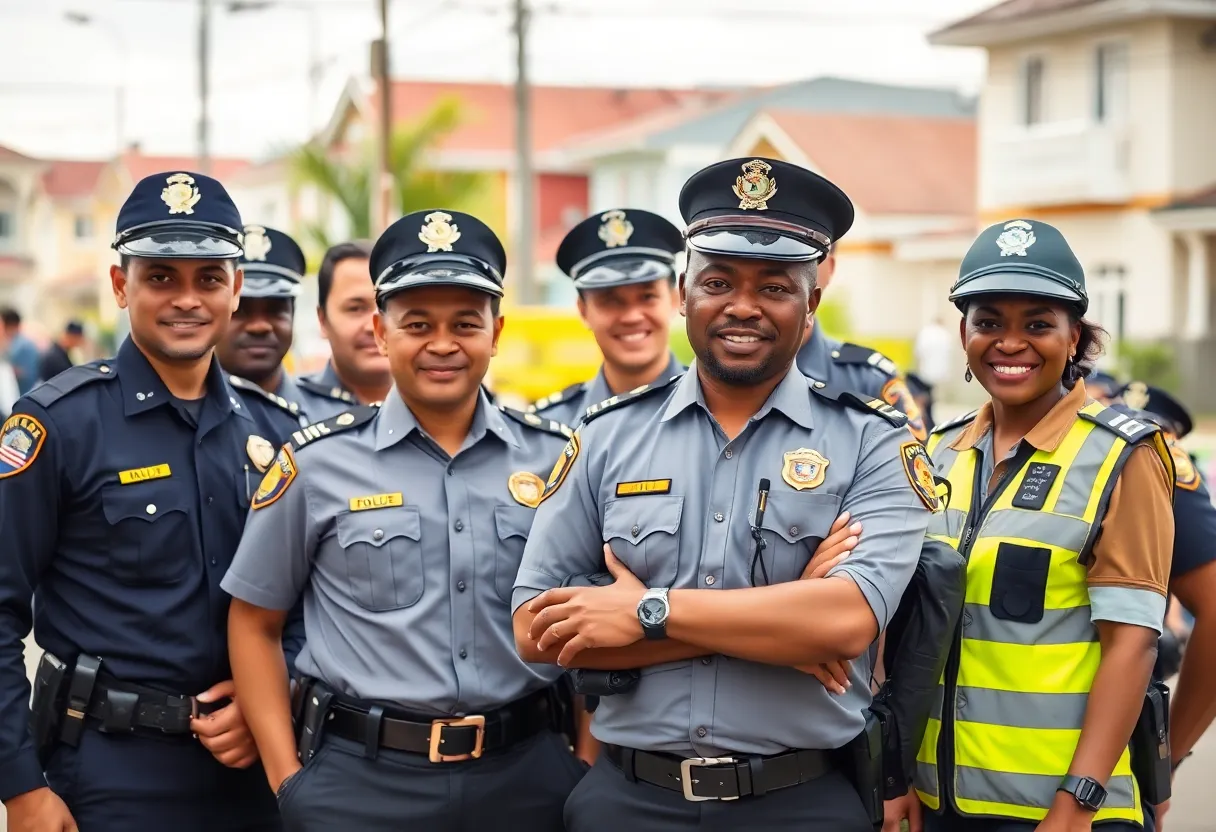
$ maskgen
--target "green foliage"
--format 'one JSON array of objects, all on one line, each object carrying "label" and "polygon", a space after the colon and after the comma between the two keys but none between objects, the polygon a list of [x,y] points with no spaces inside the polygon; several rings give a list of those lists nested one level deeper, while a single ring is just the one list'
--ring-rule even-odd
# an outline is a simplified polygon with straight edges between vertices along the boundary
[{"label": "green foliage", "polygon": [[1137,379],[1145,381],[1170,392],[1177,392],[1180,383],[1176,360],[1172,349],[1166,344],[1158,342],[1139,342],[1123,340],[1116,346],[1116,360],[1122,377],[1128,379]]}]

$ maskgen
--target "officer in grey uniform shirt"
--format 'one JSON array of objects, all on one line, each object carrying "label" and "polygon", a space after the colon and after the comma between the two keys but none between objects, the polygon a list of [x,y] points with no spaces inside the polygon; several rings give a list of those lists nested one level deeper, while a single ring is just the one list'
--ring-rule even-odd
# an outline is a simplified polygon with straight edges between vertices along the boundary
[{"label": "officer in grey uniform shirt", "polygon": [[338,378],[331,363],[327,363],[324,369],[314,376],[302,376],[294,380],[299,400],[306,411],[325,417],[351,409],[359,405],[358,399],[346,389]]},{"label": "officer in grey uniform shirt", "polygon": [[[366,405],[298,431],[256,493],[241,546],[222,586],[236,598],[230,624],[235,681],[276,793],[287,830],[560,830],[563,801],[585,770],[555,730],[557,667],[523,663],[514,648],[509,606],[514,580],[547,473],[572,431],[545,418],[492,406],[480,386],[504,323],[499,311],[506,256],[490,228],[470,215],[433,210],[407,215],[386,230],[371,255],[377,300],[376,338],[388,358],[395,383],[382,406]],[[288,608],[303,591],[308,639],[295,667],[303,679],[298,760],[283,660],[275,637]]]},{"label": "officer in grey uniform shirt", "polygon": [[[683,377],[593,407],[551,473],[525,551],[513,599],[517,648],[526,660],[602,670],[644,668],[635,691],[602,699],[591,729],[605,750],[566,804],[567,830],[578,832],[718,829],[860,832],[872,829],[866,810],[832,753],[860,734],[870,700],[867,649],[894,613],[915,567],[930,513],[938,505],[924,449],[906,432],[904,417],[883,402],[845,392],[804,376],[793,363],[819,299],[815,263],[853,221],[853,205],[836,186],[807,170],[773,159],[737,159],[709,167],[690,178],[680,196],[690,254],[680,291],[696,362]],[[864,526],[855,550],[823,578],[800,579],[818,545],[843,511]],[[853,658],[851,689],[834,696],[802,668]],[[606,570],[616,578],[610,586],[560,586],[572,577]]]},{"label": "officer in grey uniform shirt", "polygon": [[681,233],[672,223],[657,214],[637,209],[615,209],[593,215],[569,230],[556,252],[556,265],[573,280],[579,296],[578,311],[594,336],[605,361],[595,377],[538,400],[529,410],[568,425],[577,425],[589,407],[615,395],[683,373],[685,369],[669,350],[670,321],[677,309],[675,259],[684,246]]}]

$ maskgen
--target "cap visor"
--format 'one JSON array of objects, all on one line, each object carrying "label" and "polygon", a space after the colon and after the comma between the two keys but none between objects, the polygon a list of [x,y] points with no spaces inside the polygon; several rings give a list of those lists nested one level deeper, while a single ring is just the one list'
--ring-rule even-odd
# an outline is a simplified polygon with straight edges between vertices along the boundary
[{"label": "cap visor", "polygon": [[671,279],[675,273],[671,265],[652,259],[626,259],[597,265],[580,274],[573,283],[577,289],[589,289],[608,288]]},{"label": "cap visor", "polygon": [[1049,278],[1023,272],[997,272],[976,278],[959,287],[949,295],[949,300],[954,301],[979,295],[1021,295],[1047,298],[1071,304],[1085,305],[1085,300],[1075,291]]},{"label": "cap visor", "polygon": [[691,248],[702,253],[790,262],[806,262],[820,258],[823,253],[821,249],[771,231],[722,230],[696,234],[687,241]]},{"label": "cap visor", "polygon": [[484,275],[476,272],[449,268],[439,268],[420,271],[413,271],[389,278],[376,287],[376,295],[379,300],[407,289],[437,286],[454,286],[477,290],[498,297],[504,296],[502,287]]},{"label": "cap visor", "polygon": [[242,255],[242,247],[235,242],[205,232],[184,230],[162,230],[144,236],[124,241],[116,247],[120,254],[134,257],[190,259],[236,259]]},{"label": "cap visor", "polygon": [[288,279],[283,276],[246,272],[241,291],[241,297],[254,298],[275,298],[294,299],[299,295],[300,287],[298,282]]}]

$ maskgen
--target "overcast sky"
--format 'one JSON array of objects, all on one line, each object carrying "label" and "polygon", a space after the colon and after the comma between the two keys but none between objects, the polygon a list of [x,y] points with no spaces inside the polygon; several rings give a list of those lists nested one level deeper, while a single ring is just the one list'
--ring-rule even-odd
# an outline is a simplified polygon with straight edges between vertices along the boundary
[{"label": "overcast sky", "polygon": [[[828,74],[898,83],[949,86],[975,93],[983,73],[983,54],[977,50],[928,47],[924,33],[992,4],[995,0],[835,0],[528,0],[534,12],[529,44],[531,77],[535,83],[681,86],[777,83]],[[146,152],[192,154],[197,150],[199,0],[0,0],[0,143],[38,157],[103,158],[117,148],[117,87],[125,87],[125,141],[140,141]],[[211,153],[263,157],[302,138],[327,118],[347,78],[367,72],[369,41],[379,33],[375,0],[283,0],[261,10],[232,12],[229,0],[211,0]],[[510,13],[513,0],[390,0],[392,70],[395,77],[508,82],[513,78],[515,59]],[[325,63],[311,122],[309,65]],[[69,12],[87,12],[92,22],[83,25],[67,20]]]}]

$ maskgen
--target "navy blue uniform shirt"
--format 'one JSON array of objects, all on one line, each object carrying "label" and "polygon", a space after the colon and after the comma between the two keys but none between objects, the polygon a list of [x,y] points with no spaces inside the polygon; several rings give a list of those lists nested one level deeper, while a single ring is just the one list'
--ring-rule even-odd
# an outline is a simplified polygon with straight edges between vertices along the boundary
[{"label": "navy blue uniform shirt", "polygon": [[0,800],[45,785],[27,725],[30,689],[22,656],[22,640],[33,626],[37,643],[71,665],[80,652],[102,657],[105,669],[119,679],[178,694],[194,695],[230,677],[225,628],[230,597],[218,586],[238,546],[251,497],[261,480],[262,440],[276,447],[283,437],[273,432],[271,411],[244,399],[226,383],[218,361],[213,358],[202,401],[185,404],[174,398],[134,342],[126,340],[116,358],[73,368],[19,400],[0,434],[0,523],[5,539],[0,561]]}]

